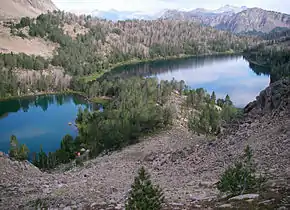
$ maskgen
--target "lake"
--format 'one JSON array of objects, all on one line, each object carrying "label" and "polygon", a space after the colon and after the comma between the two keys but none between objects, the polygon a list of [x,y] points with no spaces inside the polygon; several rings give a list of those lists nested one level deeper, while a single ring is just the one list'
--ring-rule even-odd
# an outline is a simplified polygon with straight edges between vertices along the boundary
[{"label": "lake", "polygon": [[[263,74],[261,69],[256,70],[257,74],[253,71],[255,67],[251,65],[241,56],[212,56],[208,57],[191,58],[165,61],[159,61],[134,65],[128,65],[124,67],[120,67],[105,75],[108,79],[113,79],[116,77],[130,77],[134,76],[155,77],[161,80],[171,80],[174,78],[177,80],[184,80],[189,87],[193,88],[203,87],[209,92],[215,91],[218,98],[224,98],[228,93],[236,106],[242,107],[255,98],[261,90],[268,86],[269,82],[269,76]],[[61,139],[67,134],[69,134],[75,137],[77,134],[77,127],[69,125],[69,122],[74,123],[79,108],[93,108],[82,97],[75,95],[47,95],[4,101],[0,102],[0,151],[8,152],[9,148],[9,140],[11,135],[15,135],[20,143],[25,143],[32,152],[38,152],[42,144],[44,152],[52,152],[59,149]]]},{"label": "lake", "polygon": [[[79,108],[87,108],[91,109],[91,106],[82,97],[75,95],[46,95],[33,97],[29,97],[0,102],[0,151],[8,152],[10,136],[15,135],[20,143],[25,143],[31,152],[39,152],[41,144],[44,151],[49,152],[56,151],[60,146],[61,139],[67,134],[69,134],[75,137],[77,134],[77,129],[74,124]],[[69,124],[71,122],[71,127]]]},{"label": "lake", "polygon": [[242,57],[244,56],[230,56],[214,56],[190,58],[166,61],[158,61],[147,63],[138,64],[117,68],[106,75],[109,78],[120,76],[121,77],[141,76],[148,77],[155,77],[161,80],[184,80],[187,85],[192,88],[203,88],[210,92],[215,91],[218,98],[224,98],[228,94],[236,106],[241,108],[251,101],[253,101],[260,91],[269,85],[270,80],[269,76],[259,73],[261,70],[254,72],[253,65],[250,66],[249,62]]}]

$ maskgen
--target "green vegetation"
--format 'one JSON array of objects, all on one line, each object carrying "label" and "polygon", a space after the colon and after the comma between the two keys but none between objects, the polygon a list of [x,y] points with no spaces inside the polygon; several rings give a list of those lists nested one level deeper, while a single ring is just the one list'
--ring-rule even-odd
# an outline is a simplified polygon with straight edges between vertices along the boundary
[{"label": "green vegetation", "polygon": [[[274,82],[283,78],[288,77],[290,76],[290,51],[287,46],[287,42],[282,42],[272,45],[268,46],[264,46],[262,45],[258,47],[255,49],[253,49],[245,54],[245,58],[250,62],[253,69],[258,75],[263,74],[267,74],[271,76],[271,82]],[[268,67],[266,68],[260,68],[260,66],[264,67]]]},{"label": "green vegetation", "polygon": [[[75,80],[79,80],[84,84],[101,77],[105,73],[114,68],[127,64],[172,58],[179,58],[183,57],[215,54],[240,52],[251,46],[256,45],[256,41],[250,38],[244,37],[238,37],[230,33],[214,30],[213,28],[201,26],[193,22],[161,20],[150,21],[136,20],[132,20],[113,22],[97,19],[93,19],[89,16],[76,16],[72,14],[58,11],[54,11],[47,14],[42,14],[35,18],[24,17],[17,23],[7,23],[10,27],[12,34],[20,36],[25,39],[27,32],[30,37],[39,37],[57,43],[59,47],[55,51],[51,59],[45,59],[39,56],[31,56],[23,54],[0,54],[0,78],[6,78],[0,81],[0,98],[14,96],[26,95],[28,93],[74,90],[74,84],[71,84],[71,76]],[[67,25],[74,26],[74,31],[67,31]],[[51,68],[45,72],[40,71],[48,68]],[[37,72],[31,70],[38,70]]]},{"label": "green vegetation", "polygon": [[[24,95],[31,93],[57,91],[74,90],[74,84],[71,84],[71,76],[75,80],[80,80],[81,83],[87,83],[99,78],[105,73],[117,67],[128,64],[172,58],[179,58],[183,57],[215,54],[240,52],[257,43],[253,39],[245,37],[238,37],[227,32],[218,31],[208,27],[201,26],[193,22],[161,20],[152,21],[132,20],[113,22],[97,19],[93,19],[89,16],[78,16],[58,11],[46,14],[42,14],[35,18],[24,17],[16,24],[10,22],[11,34],[20,36],[25,39],[27,29],[29,37],[39,37],[57,43],[59,47],[55,51],[51,59],[45,59],[39,56],[31,56],[23,54],[0,54],[0,77],[4,78],[0,83],[0,98],[14,96]],[[74,31],[67,31],[67,25],[74,26]],[[40,71],[49,68],[46,72]]]},{"label": "green vegetation", "polygon": [[259,178],[256,178],[256,174],[255,176],[256,171],[254,163],[252,159],[253,156],[252,151],[248,145],[245,149],[245,154],[241,158],[242,160],[235,163],[235,165],[228,168],[226,170],[222,175],[220,180],[218,184],[218,189],[222,192],[232,193],[230,194],[233,195],[238,195],[246,193],[256,192],[260,189],[263,182],[264,182],[264,178],[260,176]]},{"label": "green vegetation", "polygon": [[195,110],[189,117],[188,124],[188,128],[194,132],[199,134],[212,135],[216,135],[220,133],[221,126],[223,122],[227,122],[233,119],[238,116],[238,109],[233,106],[233,104],[228,95],[223,99],[217,99],[216,101],[216,96],[214,91],[210,96],[204,89],[200,88],[199,89],[186,91],[187,98],[186,101],[186,106]]},{"label": "green vegetation", "polygon": [[25,69],[38,70],[42,70],[48,68],[48,66],[49,62],[42,57],[40,56],[36,56],[32,55],[30,56],[23,53],[15,54],[14,53],[6,54],[0,53],[0,66],[4,67],[8,69],[21,68]]},{"label": "green vegetation", "polygon": [[160,186],[154,186],[151,181],[150,179],[150,175],[145,171],[144,167],[141,167],[138,172],[138,176],[135,179],[126,204],[126,210],[159,210],[161,209],[164,202],[164,199],[162,191],[159,187]]},{"label": "green vegetation", "polygon": [[[71,77],[63,73],[62,70],[57,68],[49,69],[49,62],[43,58],[39,56],[29,56],[23,53],[17,54],[10,53],[10,54],[0,54],[0,99],[7,98],[7,97],[28,95],[32,93],[47,92],[63,91],[67,90],[70,85]],[[48,69],[47,71],[41,71],[41,70]]]},{"label": "green vegetation", "polygon": [[91,101],[96,104],[100,104],[105,107],[109,105],[110,101],[110,98],[103,98],[99,97],[95,97],[90,100]]},{"label": "green vegetation", "polygon": [[[19,24],[10,26],[13,30],[18,30],[24,27],[29,27],[29,36],[36,36],[48,39],[59,44],[60,46],[53,58],[51,63],[56,66],[62,66],[66,71],[72,75],[79,76],[91,74],[98,75],[115,66],[119,66],[123,63],[128,63],[156,59],[160,59],[168,57],[192,55],[208,54],[224,52],[232,52],[241,51],[246,48],[249,43],[255,43],[249,38],[241,38],[226,32],[220,32],[208,27],[204,27],[194,23],[182,21],[176,22],[165,20],[148,21],[136,20],[119,21],[114,23],[104,20],[93,19],[88,16],[76,16],[70,13],[56,12],[41,15],[34,19],[22,18]],[[87,34],[78,34],[75,39],[66,34],[65,27],[66,24],[75,24],[75,23],[88,30]]]},{"label": "green vegetation", "polygon": [[76,120],[79,130],[79,135],[81,143],[88,149],[90,150],[90,155],[94,157],[101,153],[119,149],[130,144],[138,143],[138,138],[143,135],[153,132],[156,130],[164,128],[172,123],[173,112],[166,104],[167,101],[173,89],[173,85],[169,82],[162,82],[162,85],[158,85],[158,80],[151,78],[146,79],[138,78],[133,78],[127,80],[119,79],[112,81],[103,80],[102,82],[95,81],[87,90],[91,96],[98,96],[102,95],[112,98],[111,102],[106,107],[102,113],[98,111],[91,113],[88,110],[80,111]]},{"label": "green vegetation", "polygon": [[42,151],[35,155],[35,163],[39,168],[48,169],[53,168],[55,165],[69,162],[75,158],[75,153],[80,151],[83,148],[90,151],[90,156],[95,157],[101,154],[120,149],[128,145],[138,142],[139,137],[167,127],[172,124],[174,111],[167,102],[174,87],[180,86],[178,82],[174,82],[162,81],[159,86],[157,79],[149,78],[132,78],[127,80],[119,79],[112,81],[105,80],[79,86],[80,90],[85,92],[92,97],[97,97],[112,98],[108,102],[103,112],[98,111],[90,112],[86,109],[80,110],[76,121],[79,131],[79,136],[74,140],[68,136],[64,138],[58,151],[47,156]]},{"label": "green vegetation", "polygon": [[[135,77],[128,79],[117,78],[114,80],[108,80],[96,81],[88,83],[80,83],[77,79],[72,82],[76,90],[84,93],[86,97],[90,97],[94,101],[105,105],[105,110],[91,112],[87,109],[79,111],[76,122],[79,132],[79,136],[75,139],[69,136],[64,137],[61,144],[60,149],[47,155],[41,150],[34,158],[34,162],[39,168],[46,169],[53,169],[57,164],[68,163],[76,158],[76,153],[82,149],[89,150],[90,157],[95,157],[101,154],[105,154],[112,151],[120,149],[128,145],[137,143],[141,137],[172,125],[174,117],[176,119],[177,110],[170,102],[174,92],[179,95],[186,94],[185,103],[186,109],[196,110],[194,111],[188,128],[198,133],[214,135],[218,134],[223,120],[230,120],[237,113],[228,95],[225,99],[217,99],[214,92],[210,95],[202,88],[194,90],[188,89],[183,81],[159,81],[155,78],[143,78]],[[178,97],[183,101],[182,97]]]},{"label": "green vegetation", "polygon": [[10,157],[20,161],[26,160],[28,159],[28,155],[29,151],[26,145],[24,144],[19,144],[17,139],[16,136],[12,135],[10,139],[10,146],[9,155]]},{"label": "green vegetation", "polygon": [[70,161],[75,159],[76,155],[77,148],[80,147],[80,146],[77,139],[75,141],[70,135],[66,135],[62,140],[61,142],[60,149],[59,149],[55,152],[51,152],[47,154],[40,147],[40,152],[36,154],[34,154],[33,159],[33,164],[39,168],[42,169],[47,170],[55,168],[57,165],[62,164],[69,163]]}]

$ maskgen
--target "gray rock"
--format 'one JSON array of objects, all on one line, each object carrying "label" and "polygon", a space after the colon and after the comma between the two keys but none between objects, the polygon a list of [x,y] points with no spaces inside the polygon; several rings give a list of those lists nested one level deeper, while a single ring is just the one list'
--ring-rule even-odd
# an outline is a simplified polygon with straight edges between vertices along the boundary
[{"label": "gray rock", "polygon": [[[215,27],[221,29],[230,31],[234,33],[246,32],[251,31],[260,31],[266,33],[268,33],[279,25],[283,27],[290,27],[289,22],[290,16],[285,14],[268,11],[258,8],[242,8],[244,7],[236,9],[228,8],[221,8],[215,11],[208,11],[204,12],[203,9],[198,9],[190,11],[167,10],[161,17],[168,19],[189,20],[201,23],[208,26]],[[207,15],[208,12],[213,13],[212,15]],[[221,11],[228,11],[226,12],[219,12]]]},{"label": "gray rock", "polygon": [[100,202],[99,205],[103,206],[107,204],[104,200],[103,202]]},{"label": "gray rock", "polygon": [[123,206],[122,204],[116,204],[118,205],[114,208],[120,210],[121,208],[122,210]]},{"label": "gray rock", "polygon": [[110,202],[110,204],[115,204],[117,202],[113,199],[111,199]]},{"label": "gray rock", "polygon": [[220,205],[219,208],[232,208],[232,205],[230,204],[222,204],[224,205]]},{"label": "gray rock", "polygon": [[157,154],[153,152],[150,153],[144,157],[144,161],[152,162],[157,158]]},{"label": "gray rock", "polygon": [[244,194],[242,195],[236,196],[229,199],[230,200],[238,200],[251,199],[255,199],[259,197],[259,194]]}]

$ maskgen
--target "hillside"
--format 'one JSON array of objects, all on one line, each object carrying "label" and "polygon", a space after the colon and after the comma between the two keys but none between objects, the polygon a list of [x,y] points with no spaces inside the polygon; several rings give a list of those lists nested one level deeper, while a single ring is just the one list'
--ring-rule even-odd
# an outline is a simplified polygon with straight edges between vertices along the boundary
[{"label": "hillside", "polygon": [[[289,106],[290,102],[289,81],[285,80],[273,84],[260,94],[256,102],[246,108],[244,118],[228,126],[223,133],[214,141],[209,141],[203,136],[194,135],[178,124],[171,130],[167,130],[153,136],[144,138],[137,144],[116,152],[85,162],[84,166],[73,168],[63,172],[57,170],[50,174],[41,172],[29,164],[14,162],[4,157],[0,157],[0,169],[3,173],[1,180],[1,198],[0,205],[1,209],[15,209],[20,206],[28,208],[41,207],[57,208],[116,209],[122,209],[127,194],[137,169],[143,164],[151,174],[154,182],[160,184],[165,193],[166,202],[169,207],[164,209],[209,209],[216,208],[225,203],[233,209],[236,205],[243,206],[247,209],[254,207],[261,209],[287,208],[290,204],[289,197],[289,151],[284,148],[289,148],[290,132],[289,127],[290,119]],[[267,177],[266,190],[261,192],[258,200],[246,201],[229,201],[225,199],[220,200],[215,185],[224,169],[238,159],[246,145],[250,145],[254,152],[254,158],[260,172]]]},{"label": "hillside", "polygon": [[51,42],[37,37],[32,37],[24,39],[18,36],[13,36],[10,34],[10,30],[7,26],[6,28],[1,22],[0,25],[0,53],[24,53],[28,55],[39,55],[45,57],[45,58],[52,57],[53,53],[57,46],[57,44]]},{"label": "hillside", "polygon": [[234,33],[253,32],[257,32],[268,33],[277,28],[290,28],[290,15],[277,12],[264,10],[259,8],[250,8],[241,11],[237,13],[231,12],[215,13],[204,11],[206,12],[196,12],[196,10],[191,11],[187,12],[174,10],[170,10],[165,13],[162,18],[168,19],[191,20],[199,22],[202,24],[214,27],[218,29],[226,30],[230,31]]},{"label": "hillside", "polygon": [[0,20],[3,19],[19,18],[24,16],[35,17],[40,14],[49,11],[57,10],[57,8],[53,3],[51,0],[2,0],[0,4]]},{"label": "hillside", "polygon": [[[53,42],[55,47],[53,55],[45,62],[53,66],[59,66],[64,69],[64,73],[74,77],[74,79],[83,79],[85,82],[95,80],[113,68],[125,64],[149,60],[174,58],[198,55],[208,55],[222,53],[228,53],[240,52],[259,43],[259,39],[254,39],[247,37],[239,37],[227,32],[216,30],[210,27],[206,27],[190,21],[166,20],[156,20],[152,21],[138,20],[132,20],[115,22],[97,19],[93,19],[88,16],[77,16],[70,13],[58,12],[37,16],[36,22],[28,18],[22,18],[20,22],[9,24],[6,30],[11,32],[13,39],[18,39],[26,42],[33,40],[50,40],[43,42],[49,45]],[[7,61],[3,63],[5,68],[14,68],[20,66],[34,71],[36,66],[24,64],[22,59],[17,59],[18,55],[4,55],[15,60],[12,62]],[[19,88],[23,91],[18,91],[16,85],[12,89],[0,91],[0,95],[21,94],[27,93],[27,89],[30,89],[24,81],[20,81],[21,84]],[[3,46],[2,48],[9,49],[2,53],[8,54],[12,50],[13,42],[10,42],[11,46]],[[39,91],[45,91],[46,86],[38,85],[36,89]],[[47,54],[52,54],[47,47]],[[40,51],[42,45],[37,45]],[[63,90],[63,86],[59,85],[60,89]],[[22,51],[28,53],[30,48],[26,51]],[[11,83],[12,79],[6,82]]]},{"label": "hillside", "polygon": [[[290,85],[289,74],[290,53],[281,49],[279,43],[273,42],[277,50],[268,49],[261,40],[248,37],[238,36],[226,31],[221,31],[189,20],[161,19],[152,21],[140,20],[131,20],[114,22],[57,11],[32,18],[24,18],[14,22],[6,21],[2,26],[0,35],[6,37],[0,55],[0,98],[36,94],[66,92],[78,93],[86,99],[98,104],[101,98],[107,102],[102,111],[79,110],[75,123],[79,132],[76,137],[67,135],[62,139],[58,150],[46,154],[41,150],[32,157],[34,165],[27,161],[28,151],[25,146],[16,144],[16,137],[12,135],[9,156],[0,152],[0,209],[62,209],[67,210],[76,209],[101,210],[123,209],[133,181],[138,169],[143,165],[151,175],[153,183],[159,184],[164,191],[165,203],[164,210],[175,209],[212,209],[223,208],[234,209],[242,207],[246,209],[287,209],[290,205],[290,158],[289,154],[290,140]],[[250,56],[268,63],[278,77],[250,103],[242,110],[235,108],[228,95],[223,99],[217,99],[214,91],[210,94],[201,88],[189,89],[183,81],[160,81],[156,78],[135,78],[125,79],[119,78],[109,79],[102,77],[103,74],[123,65],[138,62],[203,55],[228,54],[238,53],[247,50]],[[217,189],[222,173],[241,159],[243,151],[248,144],[252,148],[257,174],[266,178],[262,186],[257,188],[250,186],[251,193],[246,200],[234,201]],[[223,14],[217,22],[226,21],[228,13],[241,14],[248,12],[242,8],[225,7],[216,13]],[[247,178],[243,178],[238,187],[244,186],[241,193],[245,193]],[[16,102],[16,108],[27,107],[27,103],[20,104]],[[28,1],[41,11],[41,5]],[[209,20],[214,16],[201,15]],[[40,101],[45,107],[47,102]]]}]

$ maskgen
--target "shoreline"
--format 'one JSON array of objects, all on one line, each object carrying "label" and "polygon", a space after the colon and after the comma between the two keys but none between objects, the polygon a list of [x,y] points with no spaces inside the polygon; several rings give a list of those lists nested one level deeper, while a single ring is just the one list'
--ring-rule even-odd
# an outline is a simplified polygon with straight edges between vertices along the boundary
[{"label": "shoreline", "polygon": [[65,90],[67,91],[53,91],[33,93],[27,94],[16,96],[12,96],[1,98],[0,97],[0,102],[11,100],[23,99],[26,98],[39,96],[52,95],[69,94],[75,94],[83,97],[87,100],[89,100],[89,99],[84,93],[77,91],[69,90]]},{"label": "shoreline", "polygon": [[210,54],[189,55],[185,55],[185,54],[177,56],[158,57],[150,59],[146,59],[140,60],[136,59],[118,63],[114,64],[110,67],[102,72],[93,73],[93,74],[85,76],[79,77],[79,80],[84,80],[85,83],[91,82],[96,80],[100,78],[105,74],[117,68],[119,68],[128,65],[144,64],[150,62],[158,61],[175,60],[187,58],[195,58],[207,56],[229,55],[241,55],[244,53],[242,52],[234,52],[229,51],[225,52],[217,52]]},{"label": "shoreline", "polygon": [[96,104],[102,104],[100,105],[105,106],[108,104],[109,98],[102,96],[98,97],[94,97],[90,98],[87,96],[82,92],[70,90],[65,91],[47,92],[41,92],[34,94],[29,94],[18,96],[14,96],[2,98],[0,98],[0,102],[2,102],[12,100],[16,100],[23,99],[31,97],[43,96],[52,95],[69,94],[73,94],[82,97],[87,103]]},{"label": "shoreline", "polygon": [[[132,65],[158,61],[175,60],[187,58],[194,58],[207,56],[228,55],[241,55],[244,53],[240,52],[232,52],[228,52],[214,53],[210,54],[188,55],[171,56],[165,57],[159,57],[151,59],[141,60],[131,60],[115,64],[111,67],[104,71],[100,73],[94,73],[90,75],[79,77],[80,80],[83,79],[85,83],[91,82],[96,80],[103,76],[105,74],[113,70],[114,69],[122,67],[128,65]],[[30,97],[34,97],[44,95],[49,95],[68,94],[75,94],[84,97],[85,100],[92,103],[94,103],[99,100],[97,99],[103,100],[103,98],[102,97],[98,97],[90,98],[83,93],[83,92],[71,90],[67,90],[63,91],[46,91],[34,93],[32,93],[16,96],[12,96],[0,98],[0,102],[17,99],[25,98]]]}]

